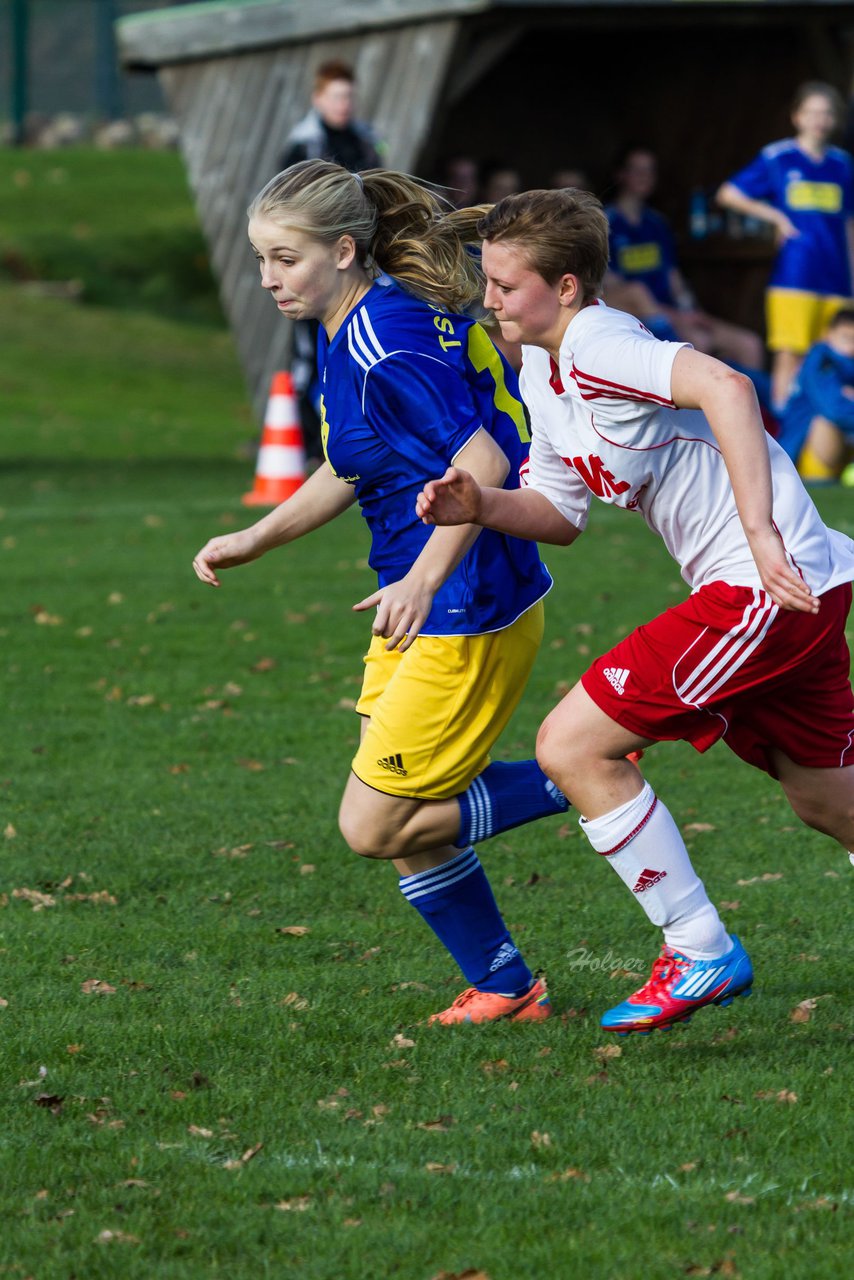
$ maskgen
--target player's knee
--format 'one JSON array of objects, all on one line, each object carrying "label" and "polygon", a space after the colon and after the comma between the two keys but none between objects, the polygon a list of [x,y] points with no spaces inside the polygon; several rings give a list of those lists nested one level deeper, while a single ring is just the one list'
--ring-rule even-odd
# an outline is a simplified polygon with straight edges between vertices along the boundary
[{"label": "player's knee", "polygon": [[404,851],[397,848],[396,833],[385,831],[380,824],[372,820],[369,815],[341,807],[339,814],[339,829],[350,850],[361,857],[380,860],[398,857]]},{"label": "player's knee", "polygon": [[556,725],[552,716],[548,716],[541,726],[536,739],[536,759],[540,767],[548,777],[562,786],[562,780],[567,773],[571,773],[574,765],[574,736],[565,724]]}]

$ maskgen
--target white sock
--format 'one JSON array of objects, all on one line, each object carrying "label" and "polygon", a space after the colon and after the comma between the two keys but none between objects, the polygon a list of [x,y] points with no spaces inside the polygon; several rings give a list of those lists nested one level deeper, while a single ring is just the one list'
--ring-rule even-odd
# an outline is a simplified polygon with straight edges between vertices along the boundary
[{"label": "white sock", "polygon": [[580,818],[580,824],[594,849],[604,856],[623,881],[635,895],[652,923],[663,927],[665,943],[694,959],[714,959],[728,952],[733,944],[691,863],[683,840],[668,810],[656,797],[648,782],[633,800],[595,819]]}]

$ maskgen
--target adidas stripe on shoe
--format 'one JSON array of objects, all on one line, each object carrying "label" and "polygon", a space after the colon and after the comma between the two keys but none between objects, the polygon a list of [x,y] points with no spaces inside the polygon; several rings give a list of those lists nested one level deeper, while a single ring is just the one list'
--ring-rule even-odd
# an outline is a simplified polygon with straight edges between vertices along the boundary
[{"label": "adidas stripe on shoe", "polygon": [[751,962],[738,937],[732,936],[732,949],[722,957],[704,961],[690,958],[665,945],[654,963],[649,981],[621,1004],[607,1011],[601,1019],[601,1026],[622,1035],[631,1033],[646,1034],[656,1029],[667,1030],[678,1022],[687,1022],[697,1010],[709,1004],[728,1006],[738,996],[750,996],[753,979]]}]

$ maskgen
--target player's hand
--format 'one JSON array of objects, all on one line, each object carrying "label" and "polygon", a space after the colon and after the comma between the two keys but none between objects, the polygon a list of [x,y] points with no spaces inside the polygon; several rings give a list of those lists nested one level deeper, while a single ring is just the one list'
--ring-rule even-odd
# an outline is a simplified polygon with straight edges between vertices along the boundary
[{"label": "player's hand", "polygon": [[216,537],[208,541],[193,560],[193,568],[200,581],[218,588],[221,584],[217,575],[217,571],[243,564],[258,558],[264,552],[251,528],[233,533]]},{"label": "player's hand", "polygon": [[776,238],[779,245],[791,239],[799,237],[802,234],[785,213],[778,211],[778,215],[774,223]]},{"label": "player's hand", "polygon": [[416,502],[416,513],[425,524],[446,525],[455,525],[478,522],[481,506],[481,488],[469,473],[450,466],[441,479],[429,481],[418,495]]},{"label": "player's hand", "polygon": [[787,561],[781,540],[774,530],[760,536],[755,536],[750,539],[751,550],[765,589],[777,605],[787,610],[818,613],[821,600],[813,594],[805,582],[791,567]]},{"label": "player's hand", "polygon": [[363,611],[376,607],[376,616],[372,625],[372,634],[388,638],[386,649],[390,651],[399,648],[401,652],[409,648],[416,638],[432,607],[434,592],[408,576],[399,581],[381,588],[353,606],[353,611]]}]

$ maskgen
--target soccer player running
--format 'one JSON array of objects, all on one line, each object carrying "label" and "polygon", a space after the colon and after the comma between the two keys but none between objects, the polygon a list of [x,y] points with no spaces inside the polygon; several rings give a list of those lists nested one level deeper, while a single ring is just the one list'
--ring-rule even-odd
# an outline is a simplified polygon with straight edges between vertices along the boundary
[{"label": "soccer player running", "polygon": [[456,466],[425,487],[416,509],[428,524],[472,523],[545,542],[570,545],[585,528],[591,496],[638,514],[662,538],[691,589],[690,597],[639,628],[595,662],[542,724],[536,753],[542,766],[578,809],[583,830],[665,936],[648,983],[603,1016],[602,1026],[622,1034],[668,1028],[708,1003],[725,1004],[752,989],[752,965],[738,938],[730,937],[690,862],[682,837],[667,809],[624,756],[657,740],[686,740],[702,752],[720,738],[741,758],[777,778],[802,821],[854,849],[854,704],[844,630],[854,575],[854,542],[823,524],[788,457],[763,430],[754,391],[747,377],[685,345],[658,341],[634,318],[606,307],[597,296],[608,262],[608,224],[598,200],[585,192],[534,191],[504,199],[480,223],[487,306],[493,309],[505,337],[523,343],[522,395],[531,413],[533,439],[520,490],[488,488]]},{"label": "soccer player running", "polygon": [[530,437],[514,377],[481,326],[459,312],[480,299],[483,278],[466,242],[477,241],[478,210],[452,211],[415,179],[378,168],[358,176],[333,163],[309,159],[272,178],[249,207],[249,234],[265,288],[283,316],[320,320],[321,435],[326,460],[293,496],[249,528],[210,540],[193,560],[200,581],[218,587],[220,571],[250,561],[329,522],[358,501],[371,533],[370,562],[380,586],[353,608],[375,612],[358,710],[363,734],[340,805],[339,826],[350,848],[364,857],[393,860],[403,894],[452,954],[470,985],[449,1007],[431,1018],[441,1023],[545,1019],[552,1010],[544,980],[531,974],[503,921],[472,844],[539,817],[565,811],[566,799],[533,760],[489,763],[489,752],[519,701],[543,635],[543,598],[552,583],[534,544],[473,526],[429,531],[415,515],[415,498],[430,476],[456,461],[486,485],[515,487]]}]

